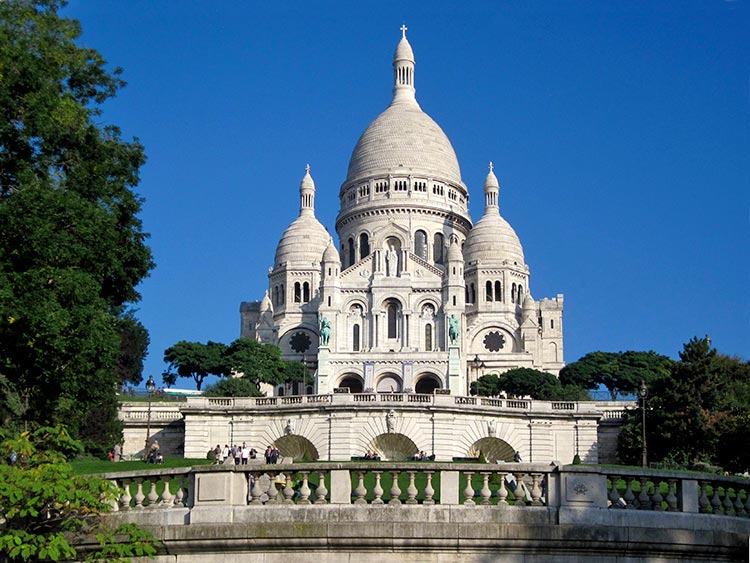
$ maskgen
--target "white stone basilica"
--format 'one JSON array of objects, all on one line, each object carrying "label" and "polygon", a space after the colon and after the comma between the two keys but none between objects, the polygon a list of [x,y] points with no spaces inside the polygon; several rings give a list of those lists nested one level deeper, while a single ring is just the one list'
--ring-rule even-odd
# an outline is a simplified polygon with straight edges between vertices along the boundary
[{"label": "white stone basilica", "polygon": [[459,164],[451,143],[437,123],[422,110],[415,97],[415,57],[403,29],[394,57],[394,83],[392,104],[366,128],[353,150],[346,179],[339,190],[340,209],[336,222],[339,248],[315,216],[314,205],[316,189],[308,167],[300,186],[300,213],[282,235],[269,276],[269,289],[262,301],[241,303],[241,336],[280,346],[285,360],[302,360],[315,368],[315,386],[301,392],[323,394],[345,387],[354,393],[367,391],[433,393],[436,388],[454,395],[469,395],[469,384],[482,374],[499,373],[515,367],[528,367],[557,374],[563,366],[562,296],[534,301],[530,289],[530,273],[519,238],[500,212],[498,181],[491,163],[484,186],[484,215],[474,224],[468,212],[469,192],[461,177]]}]

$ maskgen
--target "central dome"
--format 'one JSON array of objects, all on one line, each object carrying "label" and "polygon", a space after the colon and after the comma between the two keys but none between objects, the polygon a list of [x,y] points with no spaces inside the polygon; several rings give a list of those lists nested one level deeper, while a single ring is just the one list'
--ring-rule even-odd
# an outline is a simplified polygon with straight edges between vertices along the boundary
[{"label": "central dome", "polygon": [[416,173],[460,184],[461,176],[459,165],[454,149],[441,127],[414,102],[395,102],[374,120],[361,136],[354,149],[349,164],[346,183],[356,180],[385,173],[396,172]]},{"label": "central dome", "polygon": [[421,109],[415,98],[414,74],[415,66],[413,51],[405,35],[405,27],[402,27],[402,37],[394,54],[394,81],[393,98],[390,106],[373,121],[358,140],[351,157],[345,185],[349,185],[354,181],[396,173],[401,174],[414,174],[455,184],[462,185],[459,164],[454,150],[446,135],[437,123]]}]

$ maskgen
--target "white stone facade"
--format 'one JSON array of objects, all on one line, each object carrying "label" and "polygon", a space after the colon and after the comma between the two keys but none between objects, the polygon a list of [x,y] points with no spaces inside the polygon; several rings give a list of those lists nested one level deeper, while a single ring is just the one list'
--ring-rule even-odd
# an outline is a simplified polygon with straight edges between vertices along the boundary
[{"label": "white stone facade", "polygon": [[[315,370],[314,393],[325,394],[346,386],[353,392],[403,392],[432,393],[435,388],[446,389],[453,395],[468,395],[470,383],[480,375],[524,366],[557,374],[563,366],[563,296],[535,301],[531,297],[529,268],[517,235],[500,213],[499,184],[491,165],[484,187],[485,212],[475,225],[468,210],[469,191],[462,181],[458,160],[447,136],[416,102],[414,83],[415,57],[404,33],[394,56],[394,95],[390,106],[368,127],[354,147],[346,179],[339,190],[340,209],[335,226],[339,241],[337,245],[314,215],[315,186],[308,167],[300,187],[300,214],[281,237],[269,276],[269,289],[263,301],[241,303],[241,336],[280,346],[285,360],[303,360]],[[330,322],[330,340],[321,342],[320,327],[323,320]],[[454,318],[459,334],[449,337],[450,318]]]}]

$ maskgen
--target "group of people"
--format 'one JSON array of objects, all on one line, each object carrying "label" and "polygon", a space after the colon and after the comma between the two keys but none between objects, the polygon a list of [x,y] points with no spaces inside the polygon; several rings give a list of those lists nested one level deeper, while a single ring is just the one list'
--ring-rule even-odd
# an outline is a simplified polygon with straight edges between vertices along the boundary
[{"label": "group of people", "polygon": [[164,461],[163,455],[162,455],[158,441],[154,440],[149,448],[144,461],[148,463],[158,464],[162,464]]},{"label": "group of people", "polygon": [[119,443],[115,443],[113,447],[108,454],[109,460],[112,462],[118,462],[122,460],[122,454],[121,447]]},{"label": "group of people", "polygon": [[244,465],[248,464],[248,460],[257,458],[257,451],[253,448],[248,448],[245,442],[240,445],[234,445],[230,446],[226,444],[223,448],[217,443],[216,447],[209,453],[213,453],[215,465],[227,463],[230,459],[237,465],[244,464]]},{"label": "group of people", "polygon": [[413,459],[416,461],[434,461],[435,459],[435,454],[429,455],[424,451],[421,451],[417,454],[415,454]]},{"label": "group of people", "polygon": [[280,452],[278,448],[275,444],[270,444],[267,448],[265,452],[265,464],[277,464],[280,457]]},{"label": "group of people", "polygon": [[377,451],[369,450],[367,450],[366,454],[363,456],[365,460],[374,460],[379,461],[382,459]]}]

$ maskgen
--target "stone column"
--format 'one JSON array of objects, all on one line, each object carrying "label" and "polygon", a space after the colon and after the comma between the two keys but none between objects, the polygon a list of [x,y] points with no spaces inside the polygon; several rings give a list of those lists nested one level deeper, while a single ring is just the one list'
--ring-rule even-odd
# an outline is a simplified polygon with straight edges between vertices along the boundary
[{"label": "stone column", "polygon": [[332,369],[330,363],[330,351],[328,347],[320,347],[318,353],[318,364],[317,375],[315,385],[315,390],[316,394],[328,394],[332,393],[333,384]]},{"label": "stone column", "polygon": [[466,386],[466,380],[462,373],[461,368],[460,350],[458,345],[449,345],[448,385],[447,386],[453,395],[462,395]]}]

